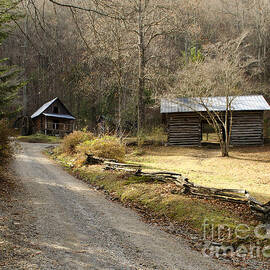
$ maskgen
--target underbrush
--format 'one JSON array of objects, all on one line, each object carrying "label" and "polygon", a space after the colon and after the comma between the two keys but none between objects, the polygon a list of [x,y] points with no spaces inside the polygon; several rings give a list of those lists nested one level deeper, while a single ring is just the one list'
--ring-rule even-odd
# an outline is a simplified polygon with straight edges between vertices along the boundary
[{"label": "underbrush", "polygon": [[8,121],[3,119],[1,120],[0,121],[0,182],[3,183],[9,178],[10,174],[8,168],[8,164],[14,153],[11,140],[12,132],[8,125]]},{"label": "underbrush", "polygon": [[117,137],[111,136],[104,136],[100,138],[96,138],[92,140],[88,140],[80,144],[76,147],[77,153],[86,154],[91,154],[97,157],[109,159],[114,159],[119,161],[123,161],[125,156],[125,147],[120,141]]},{"label": "underbrush", "polygon": [[93,134],[89,132],[79,131],[74,131],[74,132],[65,137],[62,144],[62,148],[63,152],[69,153],[72,154],[76,153],[76,148],[79,144],[89,140],[91,140],[95,137],[94,136]]},{"label": "underbrush", "polygon": [[164,128],[162,127],[156,127],[149,130],[143,130],[138,133],[140,134],[137,134],[137,137],[128,137],[124,139],[124,141],[127,145],[132,146],[136,146],[140,147],[148,145],[160,146],[165,145],[165,144],[167,140],[167,135]]},{"label": "underbrush", "polygon": [[83,131],[76,131],[71,134],[65,137],[62,144],[54,150],[57,155],[64,158],[71,156],[72,158],[73,166],[78,167],[85,165],[87,161],[88,156],[93,156],[98,158],[107,159],[111,159],[119,161],[124,161],[126,152],[125,146],[118,137],[105,135],[101,137],[96,137],[91,133]]},{"label": "underbrush", "polygon": [[7,120],[0,120],[0,165],[7,162],[12,156],[13,152],[11,145],[10,137],[12,134],[11,130],[9,129]]}]

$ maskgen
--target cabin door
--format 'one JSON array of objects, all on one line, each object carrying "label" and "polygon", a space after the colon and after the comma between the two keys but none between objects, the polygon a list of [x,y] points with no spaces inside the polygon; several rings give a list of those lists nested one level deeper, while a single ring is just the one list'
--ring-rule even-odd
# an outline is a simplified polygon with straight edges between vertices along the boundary
[{"label": "cabin door", "polygon": [[54,120],[53,121],[53,129],[55,130],[59,130],[59,121],[60,120],[56,119]]}]

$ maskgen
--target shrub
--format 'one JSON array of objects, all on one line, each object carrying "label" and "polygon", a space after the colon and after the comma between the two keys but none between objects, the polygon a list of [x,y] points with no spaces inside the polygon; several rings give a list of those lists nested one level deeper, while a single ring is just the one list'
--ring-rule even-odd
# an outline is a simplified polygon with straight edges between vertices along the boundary
[{"label": "shrub", "polygon": [[120,161],[124,159],[125,155],[125,147],[120,141],[117,137],[111,136],[102,136],[104,137],[94,139],[90,141],[89,140],[84,142],[77,146],[77,151],[84,154],[93,154],[93,155],[98,157],[111,159],[115,159]]},{"label": "shrub", "polygon": [[167,139],[167,136],[164,130],[164,127],[161,126],[159,127],[152,128],[152,130],[141,130],[137,135],[137,143],[138,147],[141,147],[145,145],[164,145]]},{"label": "shrub", "polygon": [[3,163],[11,157],[13,152],[12,149],[10,142],[11,131],[10,130],[8,127],[8,123],[7,120],[0,120],[0,164]]},{"label": "shrub", "polygon": [[88,140],[92,140],[94,137],[94,135],[93,134],[89,132],[79,131],[74,131],[74,132],[70,134],[63,139],[62,148],[63,152],[74,154],[76,151],[76,146]]},{"label": "shrub", "polygon": [[167,136],[165,132],[163,127],[155,127],[152,131],[150,135],[152,138],[154,146],[155,145],[164,145],[167,139]]},{"label": "shrub", "polygon": [[137,135],[137,143],[138,147],[142,147],[145,143],[147,137],[145,131],[141,130]]}]

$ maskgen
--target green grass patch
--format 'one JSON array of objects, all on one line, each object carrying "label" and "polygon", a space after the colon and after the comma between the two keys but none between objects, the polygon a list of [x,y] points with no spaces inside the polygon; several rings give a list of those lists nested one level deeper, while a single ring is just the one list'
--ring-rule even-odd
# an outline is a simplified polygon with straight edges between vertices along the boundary
[{"label": "green grass patch", "polygon": [[62,140],[61,138],[54,136],[50,136],[42,134],[32,134],[34,135],[25,136],[21,136],[17,137],[17,141],[18,140],[22,142],[35,143],[49,143],[56,144],[61,142]]}]

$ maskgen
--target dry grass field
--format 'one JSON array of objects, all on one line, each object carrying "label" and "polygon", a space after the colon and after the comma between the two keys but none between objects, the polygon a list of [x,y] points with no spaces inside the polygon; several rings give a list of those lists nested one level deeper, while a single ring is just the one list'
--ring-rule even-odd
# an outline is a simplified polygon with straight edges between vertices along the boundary
[{"label": "dry grass field", "polygon": [[189,178],[193,182],[210,187],[225,188],[238,188],[247,190],[259,200],[266,202],[270,201],[270,145],[265,146],[240,148],[232,148],[228,158],[221,157],[219,148],[211,149],[205,147],[199,148],[173,147],[145,147],[140,150],[130,149],[128,158],[130,162],[140,163],[146,168],[150,170],[164,170],[181,173]]}]

